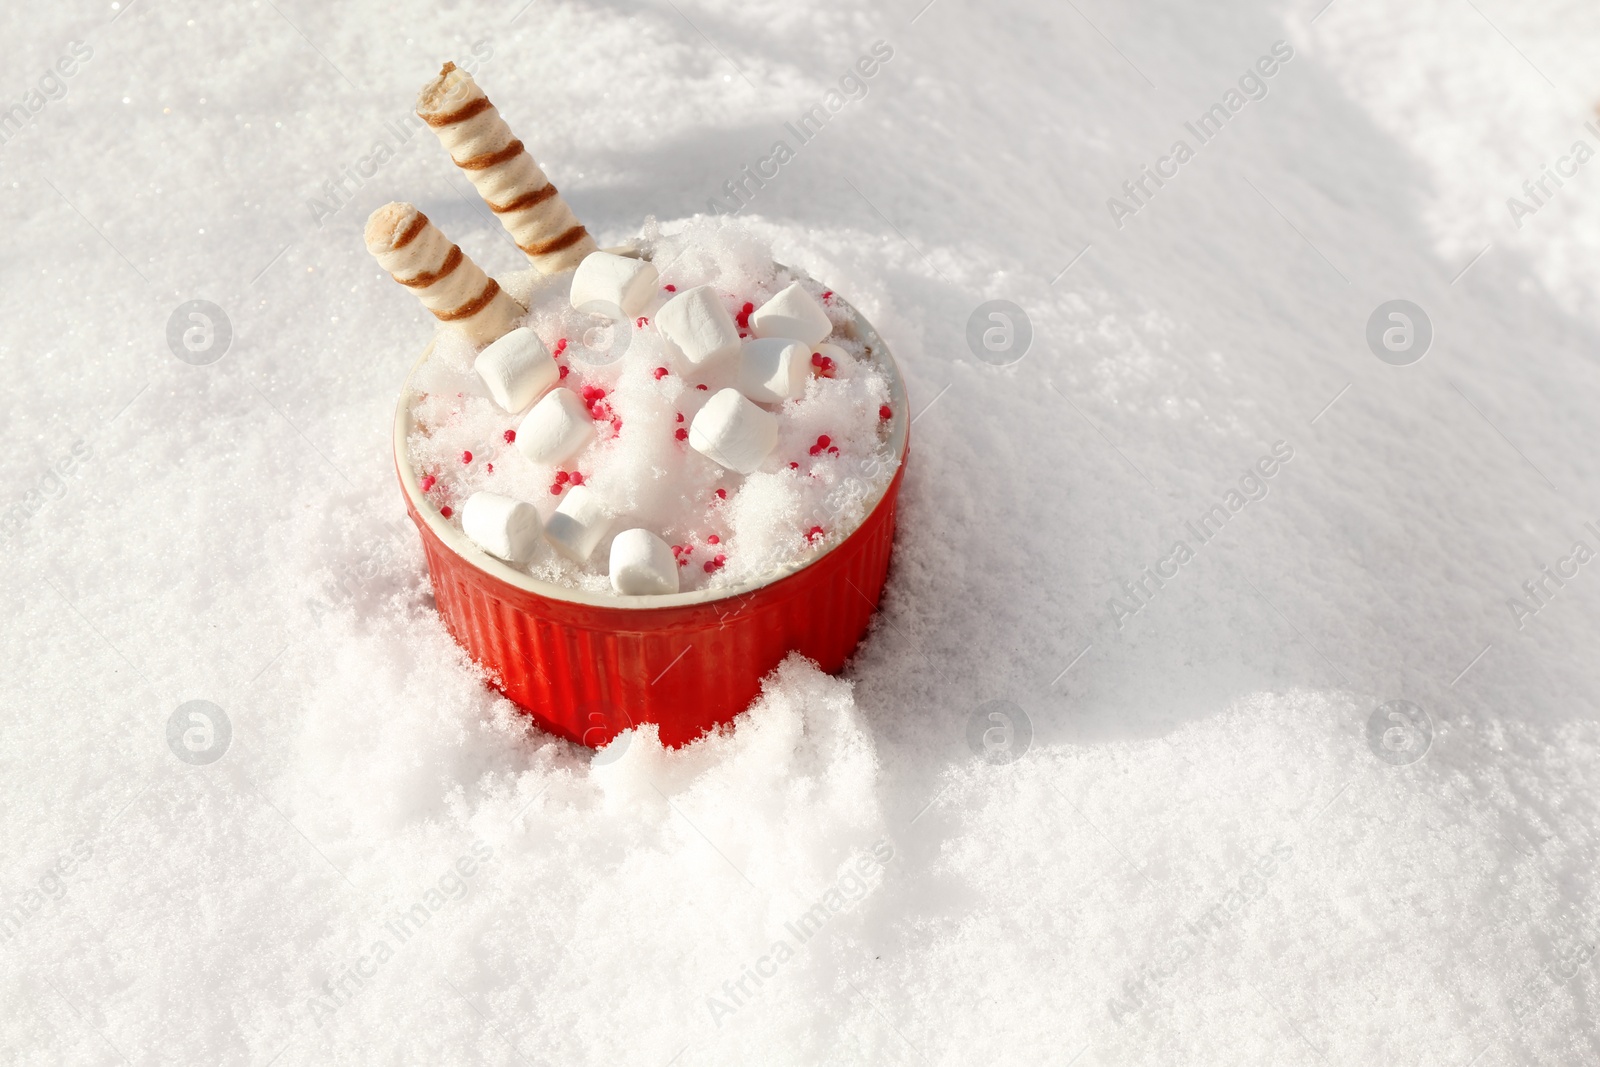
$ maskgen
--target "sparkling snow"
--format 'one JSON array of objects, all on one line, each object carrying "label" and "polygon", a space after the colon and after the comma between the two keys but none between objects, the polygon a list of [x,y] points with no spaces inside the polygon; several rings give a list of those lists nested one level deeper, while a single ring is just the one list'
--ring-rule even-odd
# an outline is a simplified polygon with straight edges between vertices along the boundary
[{"label": "sparkling snow", "polygon": [[[1198,5],[727,2],[341,5],[74,2],[6,7],[0,109],[4,338],[5,745],[0,750],[0,1061],[23,1064],[1023,1064],[1580,1065],[1600,1060],[1596,789],[1600,561],[1596,447],[1600,159],[1580,164],[1526,216],[1506,203],[1593,133],[1600,12],[1591,4],[1356,0]],[[672,753],[643,729],[597,755],[532,733],[459,654],[431,610],[420,550],[396,487],[388,438],[395,395],[430,320],[370,262],[359,236],[369,210],[411,198],[492,273],[523,261],[408,109],[418,87],[450,57],[466,62],[602,243],[744,198],[779,259],[845,293],[881,331],[907,374],[915,413],[896,559],[879,621],[841,678],[789,660],[734,730]],[[1423,359],[1368,347],[1368,318],[1393,299],[1420,306],[1433,334]],[[1289,51],[1256,99],[1239,82],[1281,40]],[[1187,128],[1220,102],[1228,116],[1203,145]]]}]

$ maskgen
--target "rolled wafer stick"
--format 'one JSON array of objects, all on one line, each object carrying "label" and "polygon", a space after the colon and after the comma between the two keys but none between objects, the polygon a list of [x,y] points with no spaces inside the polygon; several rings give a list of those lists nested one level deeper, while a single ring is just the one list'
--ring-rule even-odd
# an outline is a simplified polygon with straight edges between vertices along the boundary
[{"label": "rolled wafer stick", "polygon": [[436,318],[464,331],[475,344],[484,346],[508,332],[526,310],[507,294],[412,204],[392,202],[374,211],[366,223],[365,238],[368,249],[396,281],[412,289]]},{"label": "rolled wafer stick", "polygon": [[545,274],[572,269],[597,246],[530,154],[512,132],[470,74],[446,62],[439,75],[421,90],[415,112],[433,129],[438,138],[535,267]]}]

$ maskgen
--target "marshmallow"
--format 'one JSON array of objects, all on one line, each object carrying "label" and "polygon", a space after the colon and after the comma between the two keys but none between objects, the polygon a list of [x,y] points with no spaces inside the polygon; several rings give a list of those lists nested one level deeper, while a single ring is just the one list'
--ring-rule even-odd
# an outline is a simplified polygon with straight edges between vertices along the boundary
[{"label": "marshmallow", "polygon": [[778,403],[803,396],[810,376],[812,351],[809,345],[782,337],[750,339],[742,344],[738,383],[738,390],[754,401],[765,403]]},{"label": "marshmallow", "polygon": [[655,294],[659,276],[655,267],[647,261],[596,250],[582,260],[573,276],[570,292],[570,304],[579,311],[630,320],[640,315]]},{"label": "marshmallow", "polygon": [[534,266],[546,275],[571,269],[597,246],[536,162],[512,132],[470,74],[446,62],[437,77],[422,88],[415,111],[437,135],[441,143]]},{"label": "marshmallow", "polygon": [[789,338],[814,346],[825,339],[833,330],[832,322],[820,305],[796,281],[777,294],[750,315],[749,322],[752,334],[759,338],[780,337]]},{"label": "marshmallow", "polygon": [[487,387],[494,402],[509,413],[520,413],[560,379],[559,368],[538,336],[529,327],[520,327],[493,342],[478,355],[474,363],[474,369]]},{"label": "marshmallow", "polygon": [[691,446],[721,466],[747,475],[756,470],[776,446],[778,435],[778,421],[775,415],[759,407],[733,388],[726,388],[713,395],[691,422],[688,439]]},{"label": "marshmallow", "polygon": [[737,352],[740,342],[738,327],[711,286],[699,286],[678,294],[669,300],[656,312],[654,320],[660,331],[685,357],[690,364],[696,367]]},{"label": "marshmallow", "polygon": [[610,550],[609,576],[614,591],[627,596],[677,593],[680,589],[677,561],[667,543],[654,533],[640,527],[620,532],[613,541]]},{"label": "marshmallow", "polygon": [[599,497],[582,484],[569,489],[546,526],[546,537],[561,554],[580,564],[585,563],[603,538],[611,523],[611,519]]},{"label": "marshmallow", "polygon": [[529,503],[489,492],[479,491],[469,497],[461,509],[462,531],[485,552],[512,563],[525,563],[531,560],[540,538],[542,525],[536,509]]},{"label": "marshmallow", "polygon": [[524,313],[523,307],[507,294],[417,209],[409,203],[392,202],[371,213],[363,234],[369,251],[397,282],[413,290],[421,302],[439,320],[463,332],[474,345],[485,345],[506,333]]},{"label": "marshmallow", "polygon": [[569,389],[558,388],[551,391],[530,410],[517,427],[515,445],[532,462],[549,465],[559,464],[578,454],[595,436],[592,417],[580,397]]}]

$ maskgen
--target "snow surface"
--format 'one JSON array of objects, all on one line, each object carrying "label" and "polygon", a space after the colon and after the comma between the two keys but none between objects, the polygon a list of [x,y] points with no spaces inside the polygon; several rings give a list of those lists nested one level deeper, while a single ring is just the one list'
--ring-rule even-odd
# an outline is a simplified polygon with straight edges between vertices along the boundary
[{"label": "snow surface", "polygon": [[[1586,133],[1600,16],[1592,4],[1357,0],[1211,5],[917,1],[867,8],[788,2],[317,5],[136,0],[132,6],[9,4],[0,15],[7,105],[42,85],[31,124],[3,142],[6,582],[0,1060],[27,1064],[778,1063],[1588,1064],[1600,1057],[1595,771],[1600,575],[1572,547],[1596,548],[1597,160],[1517,227],[1505,202]],[[784,260],[850,295],[894,348],[918,409],[886,609],[842,678],[790,661],[733,732],[669,754],[645,732],[600,757],[532,735],[461,658],[436,619],[390,465],[391,405],[426,315],[369,262],[359,232],[373,206],[412,198],[491,272],[515,268],[518,256],[423,132],[337,201],[322,189],[393,131],[441,58],[465,58],[602,242],[695,212],[786,137],[795,154],[753,199]],[[1281,39],[1294,57],[1119,228],[1106,206]],[[1391,367],[1367,349],[1368,316],[1397,297],[1424,307],[1436,336],[1421,362]],[[991,298],[1025,308],[1033,345],[1002,368],[968,348],[968,317]],[[1281,441],[1293,453],[1204,544],[1186,531]],[[220,304],[232,329],[226,349],[182,316],[176,358],[168,322],[191,299]],[[997,700],[1028,716],[1007,751],[973,754]],[[1421,708],[1432,744],[1412,763],[1406,726],[1373,710],[1399,699]],[[804,145],[785,129],[834,90],[854,96]],[[1177,573],[1125,619],[1107,604],[1156,566]],[[180,705],[200,699],[224,709],[232,738],[221,748]],[[1577,573],[1531,607],[1543,566]],[[880,39],[893,53],[868,79],[851,73]]]}]

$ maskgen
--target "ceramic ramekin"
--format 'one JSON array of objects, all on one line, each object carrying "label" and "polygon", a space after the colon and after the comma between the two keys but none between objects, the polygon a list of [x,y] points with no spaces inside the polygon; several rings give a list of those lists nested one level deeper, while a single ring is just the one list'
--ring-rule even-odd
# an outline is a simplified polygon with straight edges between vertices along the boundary
[{"label": "ceramic ramekin", "polygon": [[862,524],[841,542],[800,566],[731,587],[644,598],[592,594],[531,578],[481,550],[450,523],[425,496],[407,455],[415,366],[403,387],[394,422],[393,453],[407,509],[421,536],[439,613],[455,639],[491,676],[492,684],[549,732],[596,748],[635,724],[656,723],[664,744],[681,745],[741,713],[759,692],[760,682],[790,651],[798,651],[831,673],[841,669],[867,629],[886,580],[894,535],[896,502],[908,453],[910,416],[905,384],[890,353],[870,323],[847,304],[851,317],[848,327],[882,369],[890,384],[889,448],[898,468]]}]

